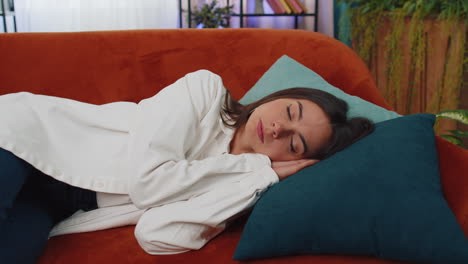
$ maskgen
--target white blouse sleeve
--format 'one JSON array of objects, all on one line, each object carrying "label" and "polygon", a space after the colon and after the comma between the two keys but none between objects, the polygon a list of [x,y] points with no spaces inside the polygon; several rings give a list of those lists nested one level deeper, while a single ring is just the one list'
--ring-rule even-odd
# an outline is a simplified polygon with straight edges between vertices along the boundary
[{"label": "white blouse sleeve", "polygon": [[135,231],[135,235],[141,247],[150,254],[174,254],[199,249],[204,246],[207,242],[224,230],[227,221],[238,215],[238,213],[252,206],[258,199],[261,193],[270,185],[277,181],[277,177],[271,177],[271,168],[265,167],[264,169],[253,173],[252,177],[245,177],[244,180],[231,184],[227,184],[217,189],[192,198],[186,201],[181,201],[149,209],[145,212],[138,222]]},{"label": "white blouse sleeve", "polygon": [[129,154],[130,166],[129,194],[132,201],[138,208],[145,209],[183,200],[187,200],[196,195],[208,191],[220,177],[226,177],[237,178],[254,171],[259,171],[266,167],[270,168],[270,177],[278,177],[270,167],[271,163],[268,157],[261,154],[221,155],[200,160],[186,160],[186,154],[199,138],[198,134],[205,117],[219,117],[221,105],[224,101],[225,90],[221,78],[217,75],[205,70],[201,70],[187,75],[161,91],[156,95],[139,103],[137,112],[133,127],[130,132]]}]

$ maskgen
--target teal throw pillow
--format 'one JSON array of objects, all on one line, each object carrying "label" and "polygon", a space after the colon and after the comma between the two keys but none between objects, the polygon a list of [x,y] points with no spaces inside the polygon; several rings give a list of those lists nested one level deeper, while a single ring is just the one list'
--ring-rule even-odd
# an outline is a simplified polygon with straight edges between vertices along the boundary
[{"label": "teal throw pillow", "polygon": [[333,156],[305,169],[273,186],[265,192],[254,208],[247,222],[234,256],[235,260],[242,260],[306,254],[329,254],[368,255],[391,260],[444,264],[457,264],[468,263],[468,240],[443,196],[441,187],[434,133],[432,127],[436,116],[429,114],[415,114],[378,123],[373,133]]},{"label": "teal throw pillow", "polygon": [[249,91],[244,96],[240,101],[243,105],[248,104],[260,99],[274,92],[288,88],[296,87],[313,88],[328,92],[347,102],[349,107],[348,118],[357,117],[365,117],[376,123],[401,116],[398,114],[366,101],[356,96],[352,96],[333,86],[327,82],[320,76],[316,73],[288,56],[284,55],[273,64],[269,69]]}]

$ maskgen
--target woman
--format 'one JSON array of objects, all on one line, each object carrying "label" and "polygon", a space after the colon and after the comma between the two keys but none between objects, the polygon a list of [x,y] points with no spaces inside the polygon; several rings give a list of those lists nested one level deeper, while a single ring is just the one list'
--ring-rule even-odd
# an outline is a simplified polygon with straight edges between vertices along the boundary
[{"label": "woman", "polygon": [[132,224],[136,224],[135,235],[140,245],[150,254],[172,254],[200,248],[225,228],[226,222],[254,204],[265,189],[290,175],[331,155],[372,132],[374,126],[365,118],[346,119],[347,106],[345,102],[319,90],[295,88],[278,92],[249,105],[243,106],[231,99],[218,76],[204,69],[187,75],[154,96],[137,103],[119,102],[98,106],[60,98],[22,93],[0,96],[0,165],[5,172],[0,177],[1,199],[0,210],[1,232],[0,257],[8,263],[32,263],[41,253],[49,235],[56,235],[97,230]]}]

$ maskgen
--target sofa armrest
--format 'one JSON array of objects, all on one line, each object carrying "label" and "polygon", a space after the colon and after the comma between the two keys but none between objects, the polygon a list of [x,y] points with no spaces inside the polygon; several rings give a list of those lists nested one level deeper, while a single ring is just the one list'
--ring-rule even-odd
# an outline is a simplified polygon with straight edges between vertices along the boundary
[{"label": "sofa armrest", "polygon": [[448,203],[467,236],[468,236],[468,195],[466,191],[468,188],[468,163],[466,162],[468,159],[468,151],[449,142],[438,136],[436,142],[438,152],[442,186],[444,195]]}]

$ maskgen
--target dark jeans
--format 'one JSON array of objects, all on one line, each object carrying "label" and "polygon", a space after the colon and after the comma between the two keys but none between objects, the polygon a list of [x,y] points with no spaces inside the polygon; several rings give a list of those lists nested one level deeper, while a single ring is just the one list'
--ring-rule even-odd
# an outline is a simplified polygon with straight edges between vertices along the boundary
[{"label": "dark jeans", "polygon": [[55,224],[68,217],[80,209],[87,211],[97,209],[96,192],[78,188],[56,180],[49,176],[44,174],[10,152],[0,148],[0,263],[8,264],[34,263],[41,254],[47,242],[49,232]]}]

